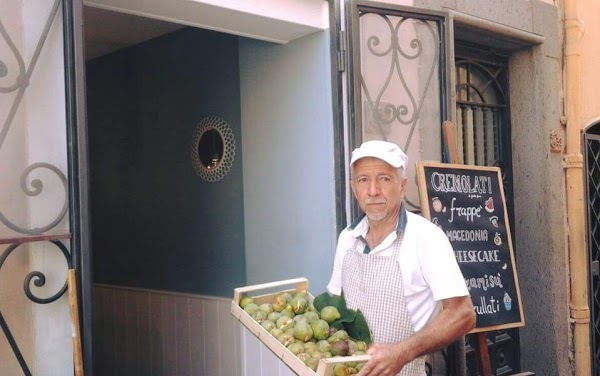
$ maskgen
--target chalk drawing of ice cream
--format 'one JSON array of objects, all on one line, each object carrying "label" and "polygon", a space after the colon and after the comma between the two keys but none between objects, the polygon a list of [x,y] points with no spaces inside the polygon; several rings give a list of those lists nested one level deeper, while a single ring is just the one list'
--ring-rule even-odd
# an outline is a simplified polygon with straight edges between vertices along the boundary
[{"label": "chalk drawing of ice cream", "polygon": [[503,299],[503,302],[505,307],[507,311],[510,311],[511,309],[512,304],[512,300],[509,295],[505,292]]},{"label": "chalk drawing of ice cream", "polygon": [[443,208],[443,204],[442,203],[437,196],[432,199],[432,206],[435,212],[441,212]]},{"label": "chalk drawing of ice cream", "polygon": [[494,243],[498,246],[500,246],[502,244],[502,240],[500,235],[497,231],[495,234],[494,241]]},{"label": "chalk drawing of ice cream", "polygon": [[485,210],[489,213],[493,213],[494,211],[494,204],[493,199],[494,198],[490,197],[485,201],[484,206]]},{"label": "chalk drawing of ice cream", "polygon": [[498,217],[496,216],[492,216],[488,219],[490,220],[494,227],[498,228]]}]

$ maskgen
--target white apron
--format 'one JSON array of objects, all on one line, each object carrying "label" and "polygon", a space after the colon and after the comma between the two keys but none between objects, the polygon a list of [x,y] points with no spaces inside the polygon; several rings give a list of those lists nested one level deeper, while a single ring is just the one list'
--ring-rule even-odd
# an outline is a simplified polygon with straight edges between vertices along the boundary
[{"label": "white apron", "polygon": [[[408,312],[404,293],[402,275],[398,259],[401,240],[401,236],[399,235],[392,245],[393,249],[393,255],[388,257],[361,253],[356,250],[359,240],[355,242],[353,249],[348,250],[344,259],[342,269],[342,277],[343,295],[349,309],[360,309],[364,316],[370,329],[373,343],[391,344],[401,342],[415,333],[409,312]],[[404,366],[398,376],[422,376],[426,374],[424,357],[420,357]]]}]

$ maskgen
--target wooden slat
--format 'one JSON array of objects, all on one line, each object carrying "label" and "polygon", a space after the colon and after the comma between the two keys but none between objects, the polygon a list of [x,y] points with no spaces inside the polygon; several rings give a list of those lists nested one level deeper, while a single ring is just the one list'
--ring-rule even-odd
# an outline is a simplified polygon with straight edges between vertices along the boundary
[{"label": "wooden slat", "polygon": [[73,350],[74,370],[75,376],[84,376],[82,354],[79,315],[79,310],[76,275],[74,269],[69,269],[68,274],[68,293],[72,330]]},{"label": "wooden slat", "polygon": [[451,163],[458,163],[459,159],[458,158],[458,154],[456,136],[456,128],[452,122],[448,121],[444,121],[442,125],[443,132],[444,144],[447,147]]},{"label": "wooden slat", "polygon": [[161,295],[155,294],[149,294],[150,313],[150,317],[151,339],[149,344],[150,360],[150,376],[159,376],[163,374],[162,363],[163,359],[162,334],[163,333],[162,326],[162,299]]},{"label": "wooden slat", "polygon": [[191,375],[207,375],[204,356],[205,350],[205,334],[204,327],[205,321],[203,310],[204,301],[197,299],[190,299],[189,303],[190,331],[190,336],[191,340],[190,351]]},{"label": "wooden slat", "polygon": [[205,349],[206,375],[223,376],[227,376],[221,373],[219,357],[219,352],[221,340],[219,330],[219,314],[218,305],[213,302],[205,302],[204,308],[205,328],[206,345]]},{"label": "wooden slat", "polygon": [[176,326],[175,319],[176,321],[175,312],[175,297],[168,295],[164,295],[162,298],[162,339],[163,375],[177,375],[176,352],[177,351],[175,330]]},{"label": "wooden slat", "polygon": [[137,361],[138,365],[139,375],[151,375],[151,367],[149,345],[151,342],[150,317],[150,301],[149,294],[141,292],[134,294],[135,298],[135,304],[137,308],[138,316],[138,334],[136,337],[137,342],[134,344],[138,349],[137,353],[138,357]]},{"label": "wooden slat", "polygon": [[176,355],[177,375],[187,375],[191,374],[190,366],[190,351],[189,353],[190,343],[189,330],[190,324],[188,306],[188,302],[189,298],[183,297],[176,297],[174,306],[175,310],[175,325]]},{"label": "wooden slat", "polygon": [[114,342],[115,346],[114,347],[115,360],[113,364],[115,368],[114,375],[119,376],[127,376],[127,360],[129,356],[126,344],[127,333],[126,328],[126,316],[128,299],[127,298],[127,290],[122,290],[118,291],[115,291],[115,305],[114,309],[115,315],[115,323]]},{"label": "wooden slat", "polygon": [[237,346],[235,342],[234,323],[235,318],[230,313],[230,304],[222,301],[215,301],[214,303],[218,305],[219,328],[220,335],[219,338],[219,354],[221,375],[236,375],[236,364],[239,363],[239,357],[235,357],[235,350]]},{"label": "wooden slat", "polygon": [[59,240],[70,239],[72,234],[57,234],[55,235],[37,235],[21,237],[5,238],[0,238],[0,245],[5,244],[20,244],[28,242],[44,241]]}]

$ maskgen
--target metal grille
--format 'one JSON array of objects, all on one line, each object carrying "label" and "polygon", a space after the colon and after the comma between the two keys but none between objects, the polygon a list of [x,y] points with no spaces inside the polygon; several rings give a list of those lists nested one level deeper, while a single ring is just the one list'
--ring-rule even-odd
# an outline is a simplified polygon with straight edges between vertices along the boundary
[{"label": "metal grille", "polygon": [[598,270],[598,265],[600,258],[600,136],[585,134],[585,140],[586,162],[587,196],[588,234],[588,241],[590,264],[591,269],[590,272],[590,303],[592,323],[591,328],[593,375],[600,375],[600,351],[598,347],[600,343],[600,280]]},{"label": "metal grille", "polygon": [[[360,69],[355,85],[356,102],[354,107],[356,122],[355,143],[371,140],[384,140],[397,143],[406,153],[411,161],[439,159],[441,154],[441,124],[446,115],[444,83],[446,75],[446,68],[444,44],[445,34],[444,19],[438,16],[405,12],[401,7],[359,7],[356,16],[358,54],[354,56],[355,62]],[[412,209],[420,209],[413,163],[407,167],[408,186],[405,202]]]},{"label": "metal grille", "polygon": [[[475,47],[460,44],[457,48],[456,71],[456,137],[459,163],[473,165],[497,166],[502,169],[503,182],[509,216],[512,214],[512,196],[510,134],[510,127],[508,101],[508,69],[505,57],[490,54]],[[510,329],[486,333],[492,369],[495,375],[511,375],[520,369],[519,336],[518,329]],[[467,375],[474,376],[481,374],[476,354],[477,338],[473,335],[466,336]]]},{"label": "metal grille", "polygon": [[503,158],[503,142],[501,129],[506,122],[506,97],[499,78],[504,74],[505,67],[485,64],[471,60],[458,60],[456,64],[457,80],[457,146],[459,163],[473,165],[499,165]]}]

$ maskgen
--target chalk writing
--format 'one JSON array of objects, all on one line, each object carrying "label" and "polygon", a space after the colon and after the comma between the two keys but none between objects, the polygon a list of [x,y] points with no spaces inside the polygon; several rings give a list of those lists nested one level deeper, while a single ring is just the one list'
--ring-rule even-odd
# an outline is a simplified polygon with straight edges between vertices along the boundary
[{"label": "chalk writing", "polygon": [[454,204],[457,198],[452,198],[450,210],[450,219],[448,220],[451,224],[454,220],[454,214],[456,213],[458,217],[465,217],[466,220],[472,223],[475,217],[479,218],[482,207],[481,205],[477,206],[469,206],[465,207],[457,206],[455,208]]},{"label": "chalk writing", "polygon": [[492,194],[492,182],[490,177],[484,176],[473,176],[465,174],[458,174],[434,172],[431,176],[431,187],[437,192],[454,192],[470,194]]}]

